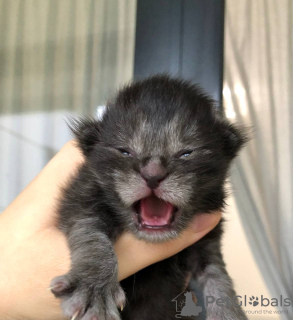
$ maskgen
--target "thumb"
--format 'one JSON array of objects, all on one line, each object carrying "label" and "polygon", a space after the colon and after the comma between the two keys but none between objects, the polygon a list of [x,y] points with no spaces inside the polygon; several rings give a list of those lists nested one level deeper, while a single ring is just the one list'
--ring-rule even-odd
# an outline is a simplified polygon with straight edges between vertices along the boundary
[{"label": "thumb", "polygon": [[221,212],[217,212],[212,214],[202,214],[195,217],[189,226],[178,238],[162,243],[157,244],[151,243],[147,243],[144,241],[136,239],[131,233],[125,233],[120,237],[115,245],[115,251],[118,257],[119,275],[119,281],[152,264],[165,259],[174,255],[199,240],[216,226],[219,222],[221,218]]}]

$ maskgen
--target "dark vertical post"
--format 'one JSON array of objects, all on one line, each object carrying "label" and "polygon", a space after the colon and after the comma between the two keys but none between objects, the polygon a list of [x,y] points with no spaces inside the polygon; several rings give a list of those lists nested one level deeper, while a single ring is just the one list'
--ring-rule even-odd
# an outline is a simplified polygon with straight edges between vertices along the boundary
[{"label": "dark vertical post", "polygon": [[167,72],[172,75],[180,76],[184,78],[200,84],[215,99],[220,101],[222,94],[223,68],[224,17],[224,0],[138,0],[137,5],[137,17],[136,34],[134,79],[143,78],[156,73]]}]

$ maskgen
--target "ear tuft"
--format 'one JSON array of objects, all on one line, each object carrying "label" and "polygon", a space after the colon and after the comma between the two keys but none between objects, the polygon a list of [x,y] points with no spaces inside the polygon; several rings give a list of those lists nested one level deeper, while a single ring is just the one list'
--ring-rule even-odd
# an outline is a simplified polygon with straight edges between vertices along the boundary
[{"label": "ear tuft", "polygon": [[232,158],[234,158],[247,141],[249,141],[248,128],[241,126],[237,126],[234,124],[227,123],[226,130],[225,128],[224,135],[224,150],[226,154]]},{"label": "ear tuft", "polygon": [[99,122],[94,119],[88,118],[81,118],[77,119],[73,118],[69,118],[71,119],[68,119],[67,123],[70,129],[73,133],[77,141],[80,148],[86,156],[90,153],[94,146],[99,140],[100,134],[99,126]]}]

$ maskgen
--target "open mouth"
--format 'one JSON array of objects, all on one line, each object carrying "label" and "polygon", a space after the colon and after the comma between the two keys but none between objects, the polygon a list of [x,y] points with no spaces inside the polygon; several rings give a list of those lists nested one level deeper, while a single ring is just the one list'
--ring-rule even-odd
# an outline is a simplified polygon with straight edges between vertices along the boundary
[{"label": "open mouth", "polygon": [[163,200],[159,198],[154,195],[151,195],[136,202],[133,207],[135,212],[135,219],[137,223],[140,230],[159,230],[163,231],[172,228],[174,224],[176,212],[178,211],[178,208],[174,206],[170,203]]}]

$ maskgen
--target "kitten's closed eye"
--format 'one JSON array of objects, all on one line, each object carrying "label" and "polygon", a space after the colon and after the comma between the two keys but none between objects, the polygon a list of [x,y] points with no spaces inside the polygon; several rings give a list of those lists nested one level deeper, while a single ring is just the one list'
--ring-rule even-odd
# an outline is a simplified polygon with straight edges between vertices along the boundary
[{"label": "kitten's closed eye", "polygon": [[181,150],[183,151],[178,151],[180,152],[176,153],[175,158],[186,158],[192,154],[193,150]]},{"label": "kitten's closed eye", "polygon": [[198,154],[207,155],[212,153],[212,152],[209,148],[205,147],[199,147],[192,150],[190,149],[182,150],[177,153],[176,153],[174,157],[180,159],[185,159],[189,157],[195,151],[197,151]]},{"label": "kitten's closed eye", "polygon": [[115,150],[117,150],[125,156],[132,157],[133,155],[134,154],[130,151],[126,149],[122,148],[118,148]]}]

